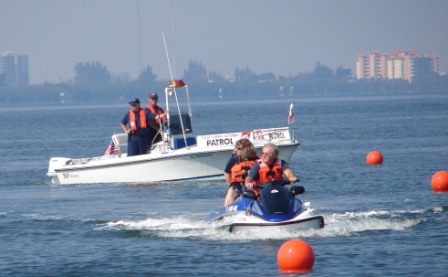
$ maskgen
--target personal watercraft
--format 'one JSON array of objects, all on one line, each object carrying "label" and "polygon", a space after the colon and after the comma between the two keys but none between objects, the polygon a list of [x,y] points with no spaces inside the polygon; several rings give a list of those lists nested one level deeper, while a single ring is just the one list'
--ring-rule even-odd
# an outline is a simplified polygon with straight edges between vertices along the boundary
[{"label": "personal watercraft", "polygon": [[209,214],[206,220],[208,222],[217,222],[232,217],[232,223],[228,226],[230,232],[234,232],[273,229],[292,231],[307,229],[319,229],[324,227],[324,219],[321,215],[317,215],[314,209],[310,208],[310,203],[306,202],[302,203],[296,196],[305,192],[304,187],[295,185],[287,189],[284,185],[288,184],[290,180],[283,180],[279,181],[273,181],[253,186],[255,190],[259,189],[259,193],[253,190],[243,189],[237,192],[241,195],[235,202],[226,206],[218,212]]}]

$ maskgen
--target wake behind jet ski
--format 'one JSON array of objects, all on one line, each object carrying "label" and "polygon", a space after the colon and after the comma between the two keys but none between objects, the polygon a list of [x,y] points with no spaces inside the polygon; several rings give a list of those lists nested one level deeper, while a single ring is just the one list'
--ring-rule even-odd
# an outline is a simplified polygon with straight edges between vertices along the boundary
[{"label": "wake behind jet ski", "polygon": [[233,218],[232,222],[229,226],[229,231],[232,232],[273,229],[293,231],[307,229],[319,229],[324,227],[324,220],[322,216],[316,214],[314,210],[310,206],[309,202],[302,203],[296,196],[305,192],[304,186],[291,186],[288,190],[284,185],[288,184],[289,180],[274,181],[255,185],[254,189],[260,189],[259,194],[253,190],[243,189],[237,201],[226,206],[218,212],[209,214],[206,221],[211,222],[217,222],[229,218]]}]

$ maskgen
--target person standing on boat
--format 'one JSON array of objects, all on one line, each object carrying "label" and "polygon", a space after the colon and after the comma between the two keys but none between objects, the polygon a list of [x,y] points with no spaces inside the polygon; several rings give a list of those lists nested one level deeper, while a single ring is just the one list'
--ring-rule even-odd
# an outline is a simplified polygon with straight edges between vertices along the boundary
[{"label": "person standing on boat", "polygon": [[262,155],[260,159],[256,162],[248,173],[248,175],[245,179],[245,188],[252,189],[254,184],[269,182],[273,180],[282,180],[286,176],[291,183],[300,181],[299,180],[289,166],[287,162],[283,160],[278,157],[279,153],[279,149],[274,143],[268,143],[263,146],[262,151]]},{"label": "person standing on boat", "polygon": [[254,147],[252,143],[249,139],[239,139],[235,144],[235,148],[232,155],[229,159],[224,170],[224,174],[226,181],[229,185],[229,186],[224,203],[224,207],[234,202],[237,197],[238,197],[242,190],[242,185],[246,177],[248,172],[258,158]]},{"label": "person standing on boat", "polygon": [[140,100],[137,98],[133,98],[129,103],[131,107],[130,111],[126,113],[121,121],[121,127],[128,135],[128,156],[138,155],[147,153],[149,144],[148,137],[148,121],[162,118],[164,116],[158,115],[154,115],[148,112],[147,110],[140,107]]},{"label": "person standing on boat", "polygon": [[[151,120],[148,122],[150,126],[148,133],[149,146],[150,148],[152,144],[162,140],[162,136],[161,135],[162,131],[161,127],[166,124],[166,119],[167,118],[163,117],[162,118]],[[149,105],[145,108],[149,111],[148,112],[156,116],[159,115],[165,116],[165,113],[163,109],[157,104],[158,102],[158,96],[157,92],[150,92],[148,102],[149,100]]]}]

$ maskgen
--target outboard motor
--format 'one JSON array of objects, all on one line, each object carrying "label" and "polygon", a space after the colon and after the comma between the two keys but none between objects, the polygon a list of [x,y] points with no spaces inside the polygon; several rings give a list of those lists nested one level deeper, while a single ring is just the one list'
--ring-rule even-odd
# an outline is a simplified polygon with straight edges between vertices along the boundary
[{"label": "outboard motor", "polygon": [[289,213],[291,204],[291,198],[289,190],[280,185],[270,184],[260,191],[260,198],[261,204],[263,208],[268,214]]}]

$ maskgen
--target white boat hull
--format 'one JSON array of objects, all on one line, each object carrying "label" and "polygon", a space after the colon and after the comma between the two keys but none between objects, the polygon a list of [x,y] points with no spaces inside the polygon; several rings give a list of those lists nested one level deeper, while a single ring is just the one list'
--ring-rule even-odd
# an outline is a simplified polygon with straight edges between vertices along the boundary
[{"label": "white boat hull", "polygon": [[[212,177],[223,173],[217,171],[217,161],[223,161],[224,156],[229,152],[216,152],[214,153],[189,154],[183,153],[178,153],[181,155],[172,155],[161,158],[151,154],[129,157],[125,156],[95,161],[90,161],[88,165],[70,166],[63,166],[55,169],[47,174],[51,177],[52,184],[73,184],[96,183],[139,183],[169,181]],[[56,163],[60,160],[64,161],[67,158],[52,158],[51,163]]]},{"label": "white boat hull", "polygon": [[[202,148],[195,145],[175,150],[171,150],[167,153],[163,153],[162,148],[157,148],[148,154],[128,157],[124,154],[81,159],[73,159],[62,157],[54,157],[50,159],[49,168],[47,175],[51,177],[52,184],[82,184],[105,183],[144,183],[183,180],[195,179],[218,178],[223,178],[223,170],[233,150],[233,145],[229,145],[211,148]],[[278,143],[282,159],[289,160],[299,144],[297,141]],[[263,143],[259,143],[256,149],[261,149]]]}]

